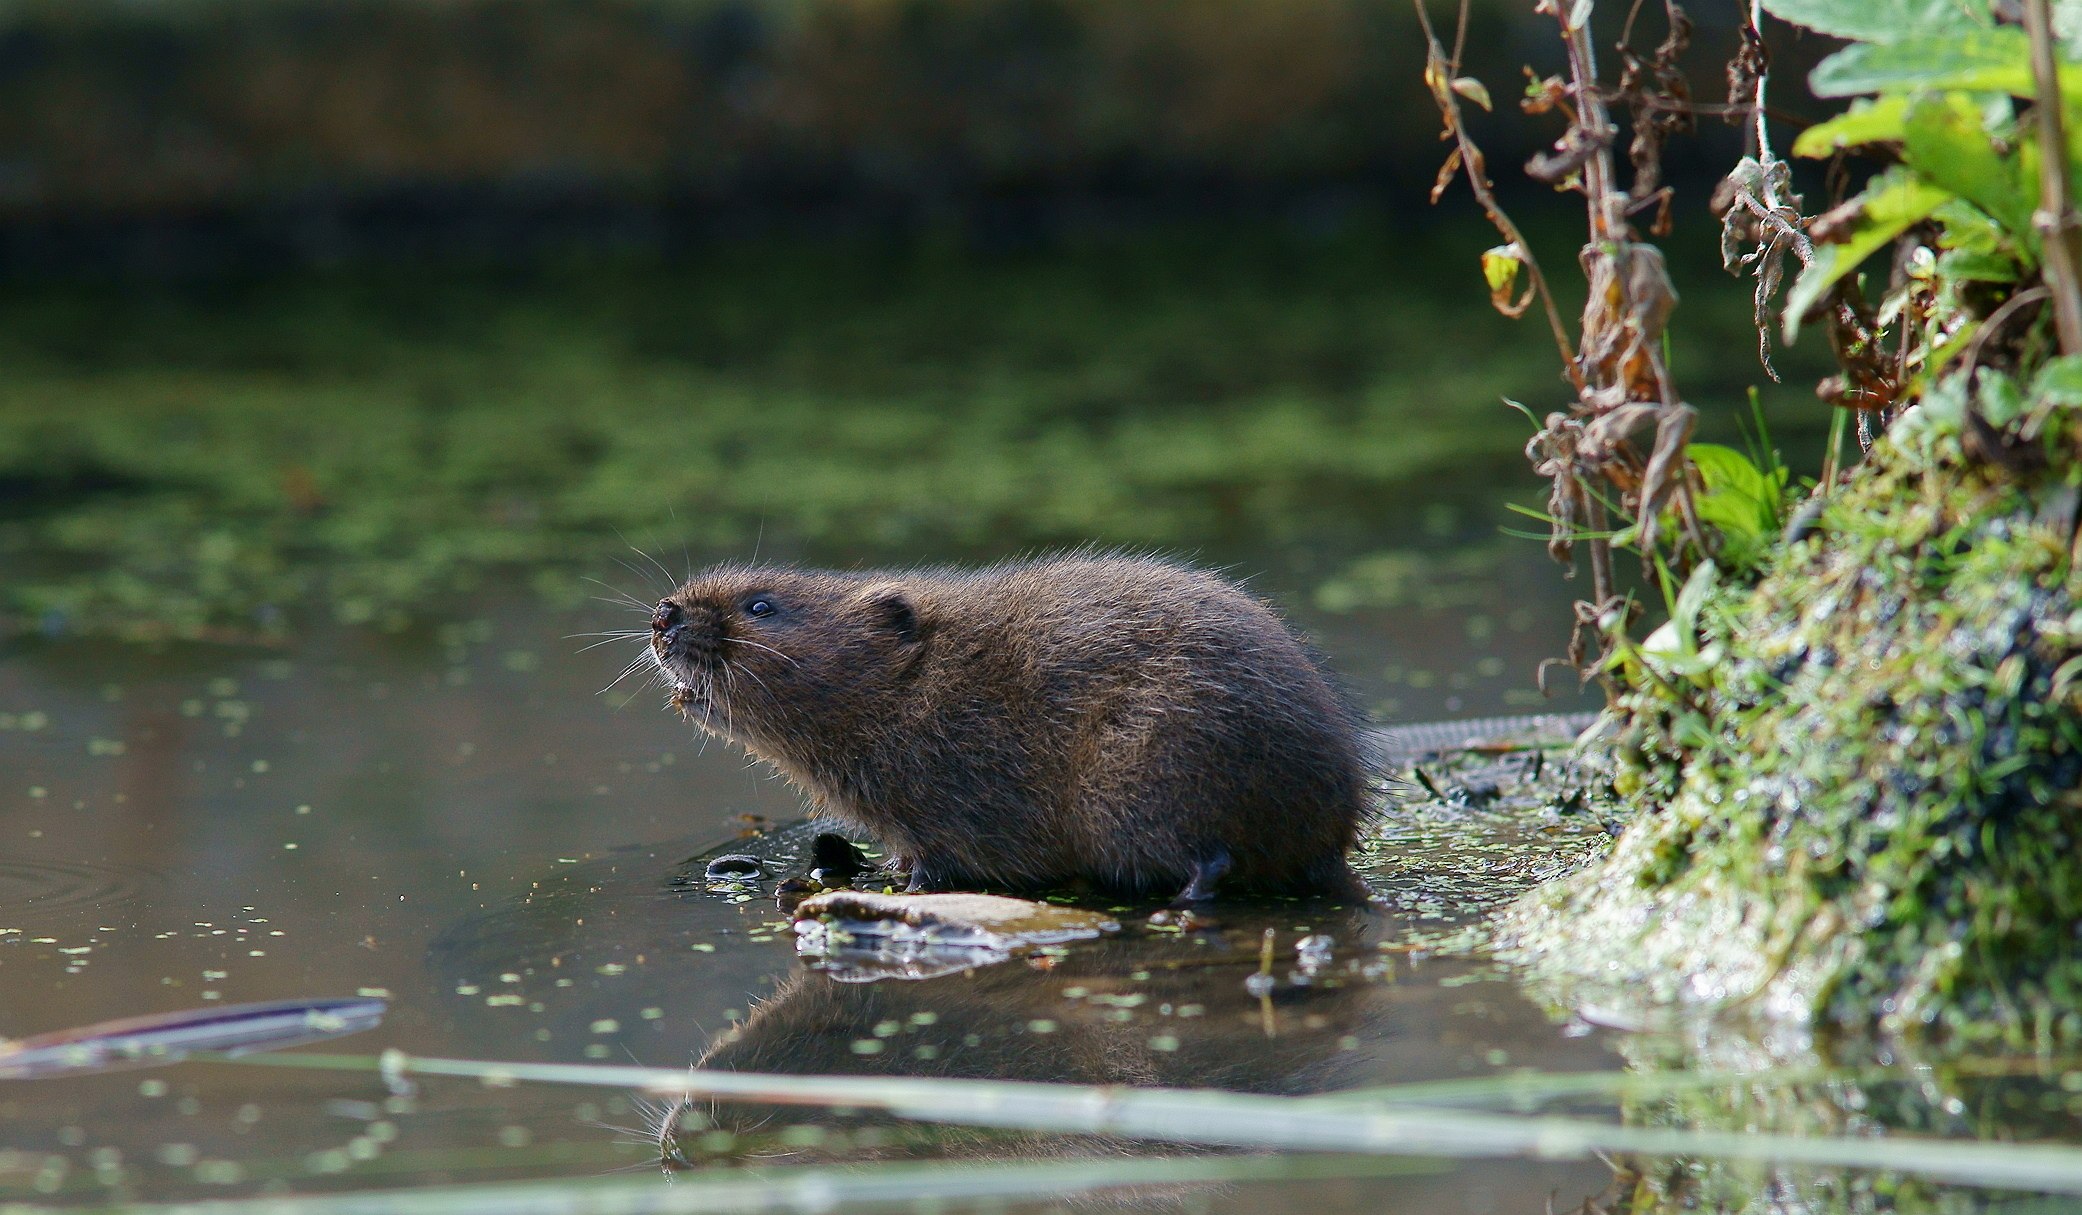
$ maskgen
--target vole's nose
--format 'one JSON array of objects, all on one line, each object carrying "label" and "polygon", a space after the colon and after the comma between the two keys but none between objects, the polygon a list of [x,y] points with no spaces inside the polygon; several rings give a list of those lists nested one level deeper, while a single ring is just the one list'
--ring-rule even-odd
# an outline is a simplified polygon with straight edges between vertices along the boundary
[{"label": "vole's nose", "polygon": [[652,614],[651,625],[654,635],[662,635],[680,624],[685,619],[683,609],[670,601],[661,601]]}]

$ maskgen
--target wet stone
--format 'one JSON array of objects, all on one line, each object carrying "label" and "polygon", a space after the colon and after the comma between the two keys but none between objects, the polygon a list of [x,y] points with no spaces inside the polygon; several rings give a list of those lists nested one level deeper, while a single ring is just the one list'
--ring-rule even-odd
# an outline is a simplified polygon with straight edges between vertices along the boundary
[{"label": "wet stone", "polygon": [[794,911],[798,953],[818,960],[837,977],[861,982],[890,977],[923,978],[1000,962],[1041,947],[1097,938],[1120,931],[1120,923],[1100,913],[1000,896],[976,894],[893,894],[840,890],[816,895],[800,903]]},{"label": "wet stone", "polygon": [[728,854],[709,861],[704,869],[704,877],[710,881],[756,881],[765,875],[765,865],[759,858],[745,854]]}]

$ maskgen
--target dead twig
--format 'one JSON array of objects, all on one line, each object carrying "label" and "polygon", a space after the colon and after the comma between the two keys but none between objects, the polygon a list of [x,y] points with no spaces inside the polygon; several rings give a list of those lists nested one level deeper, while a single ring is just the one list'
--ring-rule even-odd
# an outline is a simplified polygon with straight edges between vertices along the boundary
[{"label": "dead twig", "polygon": [[1570,338],[1544,274],[1528,242],[1496,200],[1486,172],[1486,157],[1465,130],[1457,87],[1466,88],[1459,71],[1468,18],[1467,0],[1461,0],[1454,51],[1449,58],[1438,41],[1423,0],[1415,0],[1415,8],[1427,43],[1425,80],[1440,110],[1445,128],[1441,135],[1456,144],[1442,167],[1432,194],[1434,203],[1459,169],[1485,215],[1517,257],[1527,277],[1529,299],[1540,303],[1571,383],[1580,393],[1584,386],[1574,364]]}]

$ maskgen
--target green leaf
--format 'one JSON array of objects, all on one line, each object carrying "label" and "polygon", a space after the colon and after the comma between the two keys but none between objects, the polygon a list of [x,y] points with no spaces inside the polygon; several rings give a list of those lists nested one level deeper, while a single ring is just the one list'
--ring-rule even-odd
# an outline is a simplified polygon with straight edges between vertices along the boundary
[{"label": "green leaf", "polygon": [[1720,444],[1698,443],[1688,445],[1685,452],[1700,475],[1703,488],[1694,505],[1700,519],[1719,530],[1723,539],[1722,554],[1732,567],[1746,567],[1759,557],[1777,532],[1787,474],[1783,467],[1763,472],[1741,452]]},{"label": "green leaf", "polygon": [[1955,357],[1968,348],[1983,322],[1969,321],[1931,348],[1925,357],[1924,372],[1925,377],[1935,377],[1940,375]]},{"label": "green leaf", "polygon": [[1932,216],[1941,226],[1938,243],[1940,249],[1974,254],[2009,257],[2014,255],[2016,246],[2006,229],[1981,209],[1961,200],[1951,200],[1936,208]]},{"label": "green leaf", "polygon": [[1680,677],[1710,687],[1712,673],[1725,657],[1722,645],[1717,641],[1702,648],[1699,644],[1700,615],[1718,582],[1719,572],[1714,562],[1709,560],[1700,563],[1693,571],[1671,605],[1670,618],[1640,643],[1640,657],[1667,677]]},{"label": "green leaf", "polygon": [[[2035,92],[2029,65],[2029,41],[2023,30],[2013,26],[1936,36],[1923,35],[1893,43],[1857,43],[1824,59],[1810,75],[1810,85],[1816,96],[1835,97],[1887,91],[1924,91],[1953,90],[2002,92],[2029,99]],[[2074,72],[2063,73],[2063,91],[2072,101],[2082,89]]]},{"label": "green leaf", "polygon": [[1523,264],[1523,251],[1517,242],[1486,249],[1480,256],[1480,263],[1485,282],[1493,296],[1509,300]]},{"label": "green leaf", "polygon": [[1910,166],[1931,183],[1973,203],[2001,223],[2016,240],[2028,248],[2033,248],[2031,217],[2038,183],[2019,180],[2017,158],[2005,158],[1995,149],[1985,125],[1983,108],[1967,95],[1955,92],[1919,96],[1908,106],[1903,129],[1903,153]]},{"label": "green leaf", "polygon": [[2022,269],[2014,258],[2004,254],[1977,250],[1957,250],[1943,253],[1937,260],[1933,278],[1939,281],[1968,281],[1994,283],[2015,283],[2021,278]]},{"label": "green leaf", "polygon": [[2009,375],[1991,374],[1979,378],[1976,396],[1977,409],[1982,417],[1997,427],[2006,427],[2024,414],[2026,405],[2025,396],[2017,382]]},{"label": "green leaf", "polygon": [[2033,380],[2029,396],[2035,401],[2070,407],[2082,406],[2082,355],[2066,355],[2051,359],[2042,367]]},{"label": "green leaf", "polygon": [[1989,27],[1993,22],[1985,4],[1964,0],[1764,0],[1764,8],[1775,17],[1828,35],[1872,43],[1889,43],[1914,34],[1964,33]]},{"label": "green leaf", "polygon": [[1858,197],[1863,206],[1857,218],[1839,241],[1815,246],[1815,261],[1804,269],[1787,296],[1784,314],[1785,340],[1790,343],[1796,338],[1801,317],[1823,297],[1835,283],[1910,226],[1922,220],[1955,196],[1898,168],[1876,177]]},{"label": "green leaf", "polygon": [[1815,158],[1824,157],[1844,148],[1879,142],[1900,141],[1903,137],[1903,126],[1910,100],[1904,96],[1886,96],[1875,99],[1860,98],[1844,113],[1815,125],[1800,134],[1791,147],[1794,156]]},{"label": "green leaf", "polygon": [[1927,461],[1938,457],[1946,447],[1957,446],[1944,441],[1958,434],[1963,425],[1967,407],[1967,383],[1971,372],[1970,368],[1967,373],[1954,372],[1930,382],[1915,405],[1888,426],[1888,440],[1914,460]]},{"label": "green leaf", "polygon": [[1673,618],[1684,632],[1692,638],[1696,637],[1699,614],[1718,581],[1718,570],[1714,561],[1708,560],[1700,563],[1692,572],[1678,596],[1673,611]]}]

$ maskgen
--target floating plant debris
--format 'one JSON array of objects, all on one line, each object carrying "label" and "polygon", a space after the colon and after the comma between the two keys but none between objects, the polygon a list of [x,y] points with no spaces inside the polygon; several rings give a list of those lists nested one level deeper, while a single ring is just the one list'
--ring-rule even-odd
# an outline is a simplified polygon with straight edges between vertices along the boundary
[{"label": "floating plant debris", "polygon": [[388,1009],[385,1001],[371,997],[263,1002],[188,1010],[107,1021],[0,1043],[0,1079],[25,1079],[74,1072],[174,1063],[194,1052],[207,1051],[237,1055],[321,1041],[374,1028]]}]

